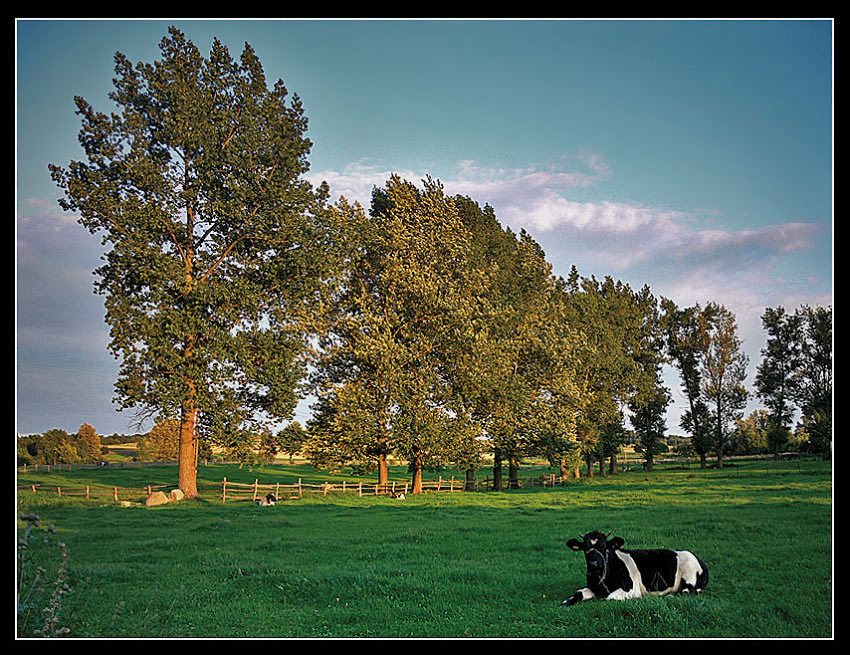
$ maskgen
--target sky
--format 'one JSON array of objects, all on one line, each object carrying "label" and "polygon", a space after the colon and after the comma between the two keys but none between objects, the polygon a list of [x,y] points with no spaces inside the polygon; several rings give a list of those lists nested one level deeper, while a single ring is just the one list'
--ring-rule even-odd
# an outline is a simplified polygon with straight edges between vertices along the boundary
[{"label": "sky", "polygon": [[[734,312],[749,364],[746,383],[750,390],[766,339],[760,320],[766,307],[833,306],[833,20],[45,20],[18,19],[15,26],[16,176],[16,432],[39,433],[55,427],[75,433],[85,421],[103,435],[148,430],[152,425],[135,426],[132,412],[119,412],[113,400],[118,363],[109,353],[103,297],[93,293],[94,269],[101,264],[102,244],[58,205],[61,192],[49,177],[48,163],[64,166],[83,158],[73,97],[82,95],[97,111],[110,112],[115,52],[149,64],[160,57],[159,43],[173,24],[207,56],[216,37],[238,58],[247,42],[257,52],[270,86],[279,79],[302,100],[313,145],[308,180],[329,183],[332,194],[368,205],[372,186],[382,186],[393,172],[416,184],[428,175],[441,181],[448,194],[463,194],[492,207],[501,223],[515,231],[525,228],[542,247],[556,275],[566,276],[574,264],[582,276],[609,276],[685,306],[718,302]],[[667,414],[668,432],[682,433],[677,423],[687,404],[675,371],[664,369],[673,399]],[[309,418],[309,400],[300,404],[294,419],[303,423]],[[746,412],[762,407],[755,397]]]}]

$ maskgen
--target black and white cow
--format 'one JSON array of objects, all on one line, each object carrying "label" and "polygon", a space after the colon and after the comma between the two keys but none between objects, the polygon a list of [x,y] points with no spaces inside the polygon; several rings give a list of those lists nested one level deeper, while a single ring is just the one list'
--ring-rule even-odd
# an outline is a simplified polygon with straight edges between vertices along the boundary
[{"label": "black and white cow", "polygon": [[260,506],[273,506],[278,501],[276,496],[272,491],[264,497],[259,500],[258,505]]},{"label": "black and white cow", "polygon": [[567,541],[567,546],[576,551],[584,551],[587,565],[587,585],[562,602],[560,606],[567,606],[596,597],[604,599],[621,600],[649,595],[664,595],[672,593],[700,592],[708,583],[708,571],[706,565],[688,550],[677,551],[665,549],[621,549],[625,539],[616,536],[609,539],[607,535],[594,530],[578,539],[573,538]]}]

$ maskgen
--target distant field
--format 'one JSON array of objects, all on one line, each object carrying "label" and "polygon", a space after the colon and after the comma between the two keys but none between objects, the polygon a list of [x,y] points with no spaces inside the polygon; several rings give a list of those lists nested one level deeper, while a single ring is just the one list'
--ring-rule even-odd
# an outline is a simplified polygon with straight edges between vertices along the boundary
[{"label": "distant field", "polygon": [[[245,501],[223,505],[210,498],[153,507],[119,508],[115,503],[19,493],[18,506],[55,525],[70,554],[70,593],[61,610],[73,637],[818,637],[832,636],[832,493],[830,464],[819,461],[750,462],[721,470],[667,469],[575,481],[554,488],[497,492],[409,495],[404,501],[350,494],[312,495],[265,509]],[[711,581],[702,595],[586,603],[559,609],[558,603],[584,584],[584,560],[563,544],[568,538],[592,529],[610,530],[626,539],[626,547],[689,548],[708,564]],[[176,467],[18,474],[18,483],[134,485],[176,480]],[[200,468],[200,479],[288,483],[296,479],[323,481],[332,477],[306,466],[242,467],[212,466]],[[392,479],[406,478],[405,469],[393,469]],[[49,550],[40,561],[50,568]]]}]

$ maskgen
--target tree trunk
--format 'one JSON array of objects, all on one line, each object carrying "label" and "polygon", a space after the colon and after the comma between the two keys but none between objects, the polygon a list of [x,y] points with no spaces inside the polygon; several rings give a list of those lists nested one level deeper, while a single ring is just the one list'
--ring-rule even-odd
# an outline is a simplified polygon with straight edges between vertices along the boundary
[{"label": "tree trunk", "polygon": [[723,449],[721,413],[721,404],[718,399],[717,406],[717,429],[716,433],[717,451],[717,469],[723,469]]},{"label": "tree trunk", "polygon": [[184,402],[181,415],[178,456],[178,487],[187,498],[197,497],[196,438],[195,429],[196,409],[194,403],[194,387],[190,384],[190,397]]},{"label": "tree trunk", "polygon": [[515,458],[512,455],[509,459],[509,489],[514,489],[519,487],[518,478],[518,465]]},{"label": "tree trunk", "polygon": [[471,491],[475,490],[475,470],[471,467],[466,469],[465,478],[464,491]]},{"label": "tree trunk", "polygon": [[412,483],[412,494],[422,494],[422,467],[420,458],[418,456],[414,456],[410,463],[413,472]]},{"label": "tree trunk", "polygon": [[497,448],[494,451],[493,476],[493,490],[498,491],[502,489],[502,457],[501,450]]},{"label": "tree trunk", "polygon": [[617,475],[619,473],[617,463],[616,455],[611,455],[609,461],[609,474]]},{"label": "tree trunk", "polygon": [[593,465],[593,460],[592,455],[588,454],[585,459],[587,468],[587,472],[589,479],[594,477]]},{"label": "tree trunk", "polygon": [[384,452],[378,454],[378,485],[388,485],[388,469],[387,454]]}]

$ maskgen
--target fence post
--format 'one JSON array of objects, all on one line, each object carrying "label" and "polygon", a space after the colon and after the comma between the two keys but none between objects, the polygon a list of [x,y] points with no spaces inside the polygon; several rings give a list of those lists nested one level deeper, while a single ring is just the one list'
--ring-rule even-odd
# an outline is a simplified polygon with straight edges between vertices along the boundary
[{"label": "fence post", "polygon": [[441,489],[442,479],[442,476],[439,476],[438,478],[437,491],[438,493]]},{"label": "fence post", "polygon": [[86,499],[89,499],[90,497],[90,489],[88,484],[86,487]]},{"label": "fence post", "polygon": [[253,491],[253,495],[252,500],[256,502],[257,497],[258,485],[258,479],[255,479],[255,481]]},{"label": "fence post", "polygon": [[224,477],[222,483],[222,503],[224,504],[226,501],[226,487],[227,481],[226,477]]},{"label": "fence post", "polygon": [[298,498],[301,499],[302,497],[302,480],[300,477],[298,480]]},{"label": "fence post", "polygon": [[61,487],[57,486],[58,497],[62,498],[61,497]]},{"label": "fence post", "polygon": [[362,497],[362,482],[361,480],[358,484],[358,491],[359,497]]},{"label": "fence post", "polygon": [[280,497],[279,488],[280,484],[281,483],[277,482],[275,488],[275,497],[278,498]]},{"label": "fence post", "polygon": [[116,502],[118,501],[118,489],[117,487],[113,487],[113,497]]}]

